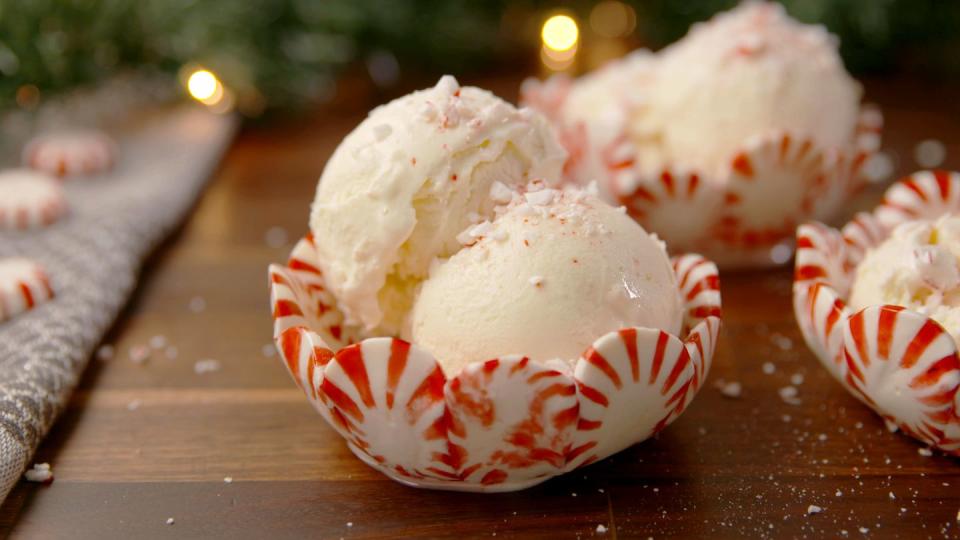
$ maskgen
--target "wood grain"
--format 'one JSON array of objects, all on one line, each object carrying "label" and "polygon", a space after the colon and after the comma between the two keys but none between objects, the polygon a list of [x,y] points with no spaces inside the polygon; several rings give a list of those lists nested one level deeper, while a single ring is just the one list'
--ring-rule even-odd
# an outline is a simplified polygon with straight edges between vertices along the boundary
[{"label": "wood grain", "polygon": [[[834,383],[803,345],[790,309],[790,270],[723,275],[722,282],[725,317],[721,343],[709,383],[684,416],[660,436],[585,469],[517,494],[479,495],[416,490],[390,482],[361,464],[302,398],[277,359],[263,354],[271,338],[266,271],[267,263],[283,261],[294,240],[305,231],[308,205],[322,165],[342,136],[362,117],[363,111],[352,104],[282,126],[248,126],[239,137],[188,223],[147,262],[139,289],[106,341],[117,348],[113,360],[93,360],[77,392],[35,459],[52,463],[57,480],[50,486],[20,483],[0,509],[0,536],[36,538],[271,537],[395,538],[401,536],[452,537],[803,537],[958,537],[960,462],[940,456],[922,457],[914,441],[886,430],[882,422]],[[886,146],[894,153],[898,174],[914,170],[913,146],[921,139],[936,138],[947,142],[948,166],[960,167],[960,112],[953,87],[904,82],[869,84],[867,95],[882,104],[887,115]],[[143,365],[129,361],[128,350],[160,334],[178,349],[174,359],[158,351]],[[801,376],[799,406],[782,402],[777,391]],[[290,236],[285,247],[267,247],[265,236],[270,227],[282,227]],[[741,398],[725,399],[713,385],[720,380],[741,382]],[[197,375],[193,363],[207,357],[221,361],[220,371]],[[512,98],[517,78],[481,81]],[[871,189],[849,211],[876,203],[880,189]],[[188,307],[196,296],[206,301],[199,314]],[[822,514],[806,516],[810,504],[825,508]],[[775,366],[772,375],[761,369],[767,361]]]}]

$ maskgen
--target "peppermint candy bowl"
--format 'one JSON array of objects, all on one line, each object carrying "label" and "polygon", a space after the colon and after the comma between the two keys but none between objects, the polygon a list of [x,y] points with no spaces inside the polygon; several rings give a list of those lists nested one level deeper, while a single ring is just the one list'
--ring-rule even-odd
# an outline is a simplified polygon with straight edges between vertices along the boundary
[{"label": "peppermint candy bowl", "polygon": [[800,226],[796,234],[797,248],[793,294],[795,315],[806,342],[824,366],[851,394],[901,430],[918,440],[952,455],[960,456],[960,360],[954,339],[938,323],[924,315],[897,305],[875,305],[856,311],[846,304],[857,266],[869,249],[881,243],[898,224],[911,220],[938,217],[946,213],[960,213],[960,174],[936,171],[916,173],[896,183],[887,190],[881,203],[872,213],[860,213],[839,231],[815,222]]},{"label": "peppermint candy bowl", "polygon": [[706,379],[720,329],[720,294],[717,266],[696,254],[674,258],[673,264],[685,303],[684,340],[655,328],[625,328],[600,337],[576,362],[545,365],[516,354],[469,364],[457,374],[447,374],[430,354],[416,345],[389,336],[363,339],[358,331],[343,324],[343,316],[325,287],[311,235],[297,243],[286,266],[270,265],[269,272],[275,341],[288,371],[326,421],[343,437],[351,451],[365,463],[400,483],[417,487],[464,491],[499,492],[523,489],[608,456],[658,433],[684,411]]},{"label": "peppermint candy bowl", "polygon": [[[579,122],[564,122],[562,112],[572,81],[561,75],[542,82],[528,78],[521,91],[521,103],[541,111],[552,121],[569,156],[564,170],[566,180],[575,183],[596,180],[608,202],[625,206],[629,214],[650,232],[656,232],[674,251],[702,253],[725,269],[769,267],[788,263],[793,249],[793,235],[798,224],[810,219],[828,220],[834,217],[847,201],[865,185],[865,164],[880,149],[883,118],[879,109],[866,104],[861,108],[855,133],[844,147],[830,147],[805,134],[784,129],[757,133],[740,144],[726,159],[721,172],[707,173],[677,162],[653,171],[643,167],[642,149],[632,141],[629,113],[643,104],[625,103],[617,106],[623,113],[604,118],[604,129]],[[642,96],[642,87],[633,93]]]}]

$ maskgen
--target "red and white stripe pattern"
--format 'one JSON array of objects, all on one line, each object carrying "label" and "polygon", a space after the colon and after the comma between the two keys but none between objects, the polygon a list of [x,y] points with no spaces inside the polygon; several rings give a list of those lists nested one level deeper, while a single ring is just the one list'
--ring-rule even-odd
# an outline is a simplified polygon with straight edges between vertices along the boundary
[{"label": "red and white stripe pattern", "polygon": [[794,291],[795,314],[806,341],[827,369],[856,397],[904,432],[925,443],[960,456],[960,360],[954,340],[938,323],[921,314],[893,305],[870,306],[855,313],[844,302],[858,264],[868,249],[882,242],[896,224],[915,219],[934,219],[945,213],[957,213],[960,196],[960,174],[938,171],[916,173],[889,188],[880,206],[871,214],[859,214],[839,232],[818,223],[803,225],[797,231],[797,252]]},{"label": "red and white stripe pattern", "polygon": [[343,327],[342,316],[324,287],[313,240],[308,236],[295,247],[288,266],[270,266],[271,301],[275,320],[274,335],[286,368],[321,414],[362,461],[398,481],[412,486],[469,491],[510,491],[532,486],[556,475],[610,455],[661,430],[684,411],[700,387],[712,360],[720,324],[720,296],[716,265],[694,254],[673,259],[686,311],[684,326],[686,341],[657,329],[625,328],[601,337],[572,366],[539,364],[519,356],[508,356],[470,364],[449,379],[433,357],[416,346],[395,338],[360,338],[356,330]]},{"label": "red and white stripe pattern", "polygon": [[447,402],[450,413],[449,431],[451,464],[456,467],[456,479],[491,486],[503,483],[517,475],[514,471],[520,470],[523,480],[539,481],[560,474],[567,463],[567,456],[577,424],[580,408],[576,386],[570,376],[523,357],[511,356],[467,365],[446,387]]},{"label": "red and white stripe pattern", "polygon": [[933,320],[899,306],[885,305],[868,307],[850,317],[844,327],[844,355],[847,366],[845,382],[855,396],[887,419],[892,420],[905,432],[933,446],[956,452],[960,447],[960,438],[950,437],[947,433],[951,426],[955,429],[960,421],[956,414],[957,389],[960,384],[960,361],[953,338]]},{"label": "red and white stripe pattern", "polygon": [[[614,180],[615,188],[612,192],[617,194],[618,202],[626,207],[629,214],[651,231],[655,231],[671,248],[683,251],[702,248],[703,232],[711,226],[723,200],[720,191],[705,185],[701,173],[668,169],[661,172],[657,178],[644,181],[634,176],[629,170],[620,172],[618,177],[631,176],[630,182]],[[683,215],[684,219],[678,220],[677,215]],[[696,208],[696,213],[690,210]]]},{"label": "red and white stripe pattern", "polygon": [[49,278],[41,265],[31,260],[17,257],[13,258],[0,259],[0,322],[10,319],[47,301],[54,297],[54,292],[50,284]]},{"label": "red and white stripe pattern", "polygon": [[731,160],[716,237],[727,245],[748,248],[774,245],[789,237],[799,222],[811,214],[813,201],[824,180],[824,156],[813,140],[788,133],[777,133],[751,140]]},{"label": "red and white stripe pattern", "polygon": [[340,350],[325,368],[323,381],[318,391],[324,395],[333,420],[332,425],[345,439],[353,452],[375,467],[410,481],[433,478],[443,480],[454,472],[449,464],[447,429],[449,424],[444,391],[447,382],[441,368],[434,358],[426,352],[404,341],[392,338],[370,338]]},{"label": "red and white stripe pattern", "polygon": [[688,390],[694,371],[688,351],[679,339],[664,331],[644,328],[629,328],[608,334],[596,341],[577,363],[574,372],[580,399],[580,414],[567,468],[571,469],[594,462],[648,438],[664,427],[678,410],[682,410],[686,403]]},{"label": "red and white stripe pattern", "polygon": [[887,230],[891,230],[901,223],[921,218],[935,218],[945,214],[957,213],[960,209],[960,173],[940,170],[917,172],[899,181],[888,189],[880,205],[874,212],[878,220]]},{"label": "red and white stripe pattern", "polygon": [[695,327],[705,320],[711,317],[719,319],[721,315],[721,303],[719,273],[715,264],[699,255],[693,254],[688,254],[671,258],[671,262],[676,274],[682,300],[685,306],[684,325],[681,335],[686,335]]},{"label": "red and white stripe pattern", "polygon": [[95,130],[54,132],[37,136],[24,148],[23,161],[26,166],[56,176],[65,177],[100,174],[112,168],[116,153],[116,145],[106,134]]},{"label": "red and white stripe pattern", "polygon": [[798,230],[793,297],[794,311],[800,328],[806,342],[829,371],[839,380],[843,380],[847,369],[841,355],[843,322],[849,317],[849,312],[838,291],[838,287],[846,293],[849,287],[849,275],[844,266],[845,257],[843,240],[838,232],[819,223],[803,224]]},{"label": "red and white stripe pattern", "polygon": [[45,174],[25,169],[13,169],[0,172],[0,229],[14,229],[23,230],[47,226],[59,220],[67,211],[67,204],[62,186],[57,180]]},{"label": "red and white stripe pattern", "polygon": [[887,234],[886,230],[876,217],[872,213],[860,212],[842,228],[841,233],[845,244],[846,250],[844,261],[844,272],[849,274],[862,260],[868,250],[878,245],[884,240]]},{"label": "red and white stripe pattern", "polygon": [[710,369],[720,330],[720,321],[722,317],[719,273],[716,265],[698,254],[688,254],[671,258],[678,282],[678,286],[685,310],[681,335],[687,336],[684,343],[689,353],[694,370],[693,376],[688,394],[687,403],[694,397],[704,382]]}]

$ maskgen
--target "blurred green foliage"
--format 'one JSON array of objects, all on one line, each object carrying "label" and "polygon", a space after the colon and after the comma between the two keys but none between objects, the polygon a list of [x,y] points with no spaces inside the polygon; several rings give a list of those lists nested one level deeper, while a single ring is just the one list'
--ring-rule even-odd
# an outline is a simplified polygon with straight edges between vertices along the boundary
[{"label": "blurred green foliage", "polygon": [[[405,72],[475,72],[497,64],[525,70],[535,55],[536,24],[545,11],[562,6],[586,18],[594,2],[579,0],[563,2],[487,0],[0,0],[0,109],[14,105],[18,87],[35,85],[44,97],[101,80],[119,72],[134,70],[160,71],[173,74],[190,62],[216,70],[230,88],[260,96],[267,107],[286,107],[328,95],[336,75],[349,65],[365,65],[374,80],[388,86],[401,68]],[[938,75],[960,73],[957,30],[960,26],[960,1],[915,0],[783,0],[791,14],[807,22],[822,22],[842,38],[842,52],[853,72],[912,71]],[[734,0],[628,0],[638,12],[637,39],[645,45],[657,48],[682,36],[690,24],[736,4]]]},{"label": "blurred green foliage", "polygon": [[[848,68],[856,74],[887,74],[896,72],[936,77],[960,75],[960,0],[779,0],[792,16],[807,23],[821,23],[840,38],[842,55]],[[635,7],[638,17],[638,32],[652,47],[660,47],[683,36],[690,24],[709,18],[712,14],[736,6],[737,0],[624,0]]]}]

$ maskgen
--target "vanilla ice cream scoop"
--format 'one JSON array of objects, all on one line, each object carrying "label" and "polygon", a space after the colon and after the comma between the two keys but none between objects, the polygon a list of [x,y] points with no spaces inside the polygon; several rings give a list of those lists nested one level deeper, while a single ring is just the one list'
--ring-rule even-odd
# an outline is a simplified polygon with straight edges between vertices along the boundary
[{"label": "vanilla ice cream scoop", "polygon": [[676,334],[681,329],[682,307],[675,276],[663,245],[622,212],[586,192],[540,189],[535,185],[503,208],[492,222],[483,222],[461,234],[461,240],[469,245],[447,260],[436,263],[417,297],[410,315],[410,340],[434,354],[449,377],[459,371],[465,364],[511,354],[521,354],[541,362],[557,359],[569,362],[577,359],[596,339],[611,331],[633,326],[656,328]]},{"label": "vanilla ice cream scoop", "polygon": [[884,304],[899,305],[926,315],[939,323],[960,343],[960,216],[945,215],[934,221],[913,221],[898,225],[887,240],[868,252],[857,268],[849,302],[855,309]]},{"label": "vanilla ice cream scoop", "polygon": [[838,52],[837,40],[821,26],[803,25],[790,18],[779,4],[764,2],[745,2],[738,7],[693,27],[687,36],[659,53],[654,83],[648,85],[644,105],[634,111],[635,117],[630,123],[631,136],[640,148],[644,168],[655,168],[670,164],[694,168],[708,174],[708,178],[722,178],[734,153],[748,138],[777,130],[787,130],[797,135],[812,138],[820,148],[847,147],[853,139],[858,117],[862,88],[846,71]]},{"label": "vanilla ice cream scoop", "polygon": [[483,89],[460,87],[452,76],[444,76],[435,87],[407,95],[376,109],[343,141],[325,167],[312,208],[310,225],[327,285],[349,323],[388,334],[398,334],[418,283],[426,276],[432,259],[450,256],[462,247],[455,237],[474,221],[491,217],[496,203],[490,193],[494,180],[510,187],[524,185],[534,178],[558,178],[566,155],[546,121],[535,111],[516,108]]}]

